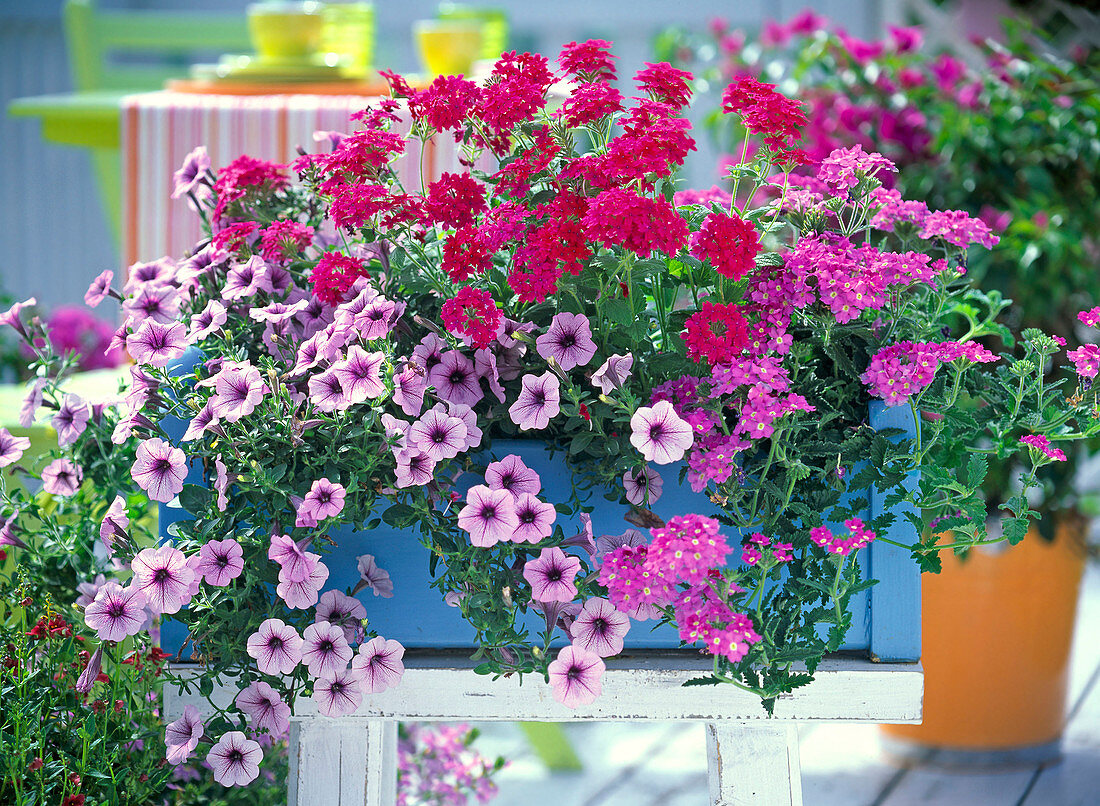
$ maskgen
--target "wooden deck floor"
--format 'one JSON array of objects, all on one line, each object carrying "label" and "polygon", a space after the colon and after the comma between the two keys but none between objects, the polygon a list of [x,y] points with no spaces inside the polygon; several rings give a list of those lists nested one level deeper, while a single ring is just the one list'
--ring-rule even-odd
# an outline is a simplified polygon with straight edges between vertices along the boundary
[{"label": "wooden deck floor", "polygon": [[[1063,760],[1053,765],[1002,772],[971,774],[898,767],[884,758],[875,725],[822,725],[803,729],[800,741],[805,806],[1100,806],[1100,569],[1091,566],[1086,574],[1074,647],[1071,681],[1071,715],[1065,739]],[[565,726],[586,766],[583,772],[551,774],[533,757],[515,725],[485,723],[479,745],[486,754],[501,753],[513,761],[500,776],[501,793],[494,806],[704,806],[708,802],[703,728],[690,724],[573,724]]]}]

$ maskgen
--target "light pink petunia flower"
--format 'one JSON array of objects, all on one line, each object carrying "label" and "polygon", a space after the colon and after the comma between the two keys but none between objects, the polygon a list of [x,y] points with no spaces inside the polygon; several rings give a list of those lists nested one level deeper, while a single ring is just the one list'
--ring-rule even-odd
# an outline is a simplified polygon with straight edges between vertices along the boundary
[{"label": "light pink petunia flower", "polygon": [[694,439],[691,426],[679,417],[669,401],[662,400],[649,407],[641,407],[633,415],[630,422],[632,433],[630,440],[631,444],[642,453],[646,461],[652,461],[658,464],[668,464],[682,459],[686,450],[692,446]]},{"label": "light pink petunia flower", "polygon": [[428,382],[426,373],[421,367],[411,364],[407,364],[404,368],[393,376],[394,388],[392,399],[407,416],[414,417],[418,416],[422,410],[424,397]]},{"label": "light pink petunia flower", "polygon": [[210,300],[202,311],[192,316],[190,323],[190,330],[188,334],[188,342],[195,343],[207,337],[223,326],[227,322],[228,316],[226,307],[220,302],[216,300]]},{"label": "light pink petunia flower", "polygon": [[377,636],[361,645],[352,663],[352,671],[360,683],[365,693],[371,694],[381,692],[398,684],[404,672],[403,656],[405,649],[398,641]]},{"label": "light pink petunia flower", "polygon": [[408,435],[408,441],[413,447],[426,454],[435,462],[454,457],[465,448],[468,429],[464,422],[460,419],[433,408],[427,412],[416,422],[411,425]]},{"label": "light pink petunia flower", "polygon": [[303,662],[308,668],[309,674],[316,678],[333,678],[348,665],[354,654],[349,645],[340,626],[326,622],[321,622],[308,625],[303,632],[303,647],[302,654]]},{"label": "light pink petunia flower", "polygon": [[240,363],[227,363],[212,380],[216,394],[210,399],[216,417],[231,422],[235,422],[252,413],[263,399],[265,387],[259,370],[247,362]]},{"label": "light pink petunia flower", "polygon": [[538,497],[530,493],[523,493],[515,498],[515,511],[519,524],[511,539],[514,542],[527,542],[533,544],[538,542],[552,533],[557,513],[553,504],[541,501]]},{"label": "light pink petunia flower", "polygon": [[5,428],[0,428],[0,468],[6,467],[13,464],[21,459],[25,451],[30,447],[31,443],[29,439],[24,437],[15,437]]},{"label": "light pink petunia flower", "polygon": [[306,609],[317,604],[320,590],[328,579],[329,570],[325,564],[315,559],[318,555],[312,554],[307,554],[307,559],[311,563],[309,576],[302,580],[290,580],[284,570],[280,571],[276,593],[289,607],[297,609]]},{"label": "light pink petunia flower", "polygon": [[130,524],[126,501],[121,495],[116,495],[104,516],[100,529],[100,538],[107,550],[108,556],[113,555],[113,547],[116,540],[126,540],[128,536],[127,530]]},{"label": "light pink petunia flower", "polygon": [[181,322],[163,324],[151,319],[146,319],[135,332],[129,335],[126,340],[126,345],[133,359],[140,364],[148,364],[158,367],[163,367],[183,355],[188,345],[186,328]]},{"label": "light pink petunia flower", "polygon": [[58,445],[63,448],[73,444],[84,431],[91,416],[91,406],[79,396],[72,394],[64,394],[58,413],[52,419],[52,424],[58,436]]},{"label": "light pink petunia flower", "polygon": [[267,731],[272,737],[278,738],[286,734],[289,728],[290,707],[269,684],[263,681],[255,681],[238,693],[234,703],[247,715],[254,729]]},{"label": "light pink petunia flower", "polygon": [[314,526],[330,517],[334,517],[342,511],[345,505],[346,491],[341,484],[332,482],[327,478],[322,478],[313,482],[310,490],[305,496],[297,511],[296,526]]},{"label": "light pink petunia flower", "polygon": [[630,619],[626,614],[618,611],[607,599],[596,597],[587,600],[571,626],[570,632],[574,646],[592,652],[601,657],[608,657],[619,654],[623,648],[623,640],[630,627]]},{"label": "light pink petunia flower", "polygon": [[212,402],[208,400],[203,407],[190,421],[186,431],[179,441],[184,442],[189,442],[198,439],[207,431],[214,431],[220,420],[215,413]]},{"label": "light pink petunia flower", "polygon": [[94,601],[85,608],[85,622],[88,627],[96,631],[98,637],[105,641],[120,641],[129,636],[137,634],[142,628],[146,620],[146,600],[142,592],[132,585],[123,589],[116,581],[110,580],[97,593]]},{"label": "light pink petunia flower", "polygon": [[37,302],[36,298],[32,297],[24,301],[15,303],[6,311],[0,315],[0,326],[5,325],[10,326],[18,332],[24,339],[28,338],[26,329],[22,321],[21,316],[23,309],[36,306]]},{"label": "light pink petunia flower", "polygon": [[74,604],[80,608],[84,608],[93,602],[98,592],[106,583],[106,577],[102,574],[97,574],[91,582],[86,581],[80,582],[77,586],[77,590],[80,594]]},{"label": "light pink petunia flower", "polygon": [[369,554],[357,556],[357,566],[360,576],[360,580],[353,591],[353,595],[364,588],[370,588],[375,595],[384,598],[393,598],[394,586],[390,574],[385,570],[378,566],[374,556]]},{"label": "light pink petunia flower", "polygon": [[636,468],[626,471],[623,476],[624,493],[628,502],[635,505],[652,505],[660,498],[663,487],[663,480],[659,473],[645,464],[640,470]]},{"label": "light pink petunia flower", "polygon": [[415,448],[410,447],[398,452],[395,456],[396,464],[395,474],[396,488],[403,488],[414,486],[422,486],[428,483],[433,479],[436,462],[427,454],[420,451]]},{"label": "light pink petunia flower", "polygon": [[182,491],[187,473],[187,461],[183,451],[156,437],[144,441],[138,445],[131,471],[132,479],[156,501],[167,503]]},{"label": "light pink petunia flower", "polygon": [[302,639],[293,627],[276,618],[270,618],[261,623],[258,629],[247,639],[246,648],[248,655],[256,660],[258,669],[264,674],[279,675],[290,674],[302,659]]},{"label": "light pink petunia flower", "polygon": [[270,269],[259,255],[253,255],[244,263],[234,267],[228,273],[225,285],[222,290],[222,297],[227,300],[236,300],[253,296],[261,291],[269,293],[275,292]]},{"label": "light pink petunia flower", "polygon": [[196,748],[204,733],[204,728],[200,712],[194,705],[187,704],[184,708],[184,713],[179,719],[166,725],[165,733],[166,759],[171,765],[178,765],[187,761]]},{"label": "light pink petunia flower", "polygon": [[358,404],[367,400],[381,397],[386,391],[380,375],[380,370],[386,355],[380,351],[368,353],[359,346],[351,346],[344,359],[333,366],[333,370],[342,384],[349,404]]},{"label": "light pink petunia flower", "polygon": [[521,457],[515,454],[509,454],[499,461],[492,462],[487,467],[485,473],[486,484],[491,489],[502,489],[507,491],[515,497],[525,494],[537,495],[541,490],[541,481],[537,472],[526,465]]},{"label": "light pink petunia flower", "polygon": [[571,708],[593,702],[602,692],[601,679],[606,667],[602,659],[594,653],[572,644],[561,649],[556,660],[550,663],[548,667],[550,681],[555,699]]},{"label": "light pink petunia flower", "polygon": [[473,362],[457,350],[452,350],[443,354],[439,362],[428,371],[428,381],[434,387],[440,399],[454,403],[475,406],[484,396]]},{"label": "light pink petunia flower", "polygon": [[30,386],[20,409],[18,420],[21,427],[29,428],[35,421],[38,408],[42,405],[43,397],[43,391],[47,382],[45,378],[39,378]]},{"label": "light pink petunia flower", "polygon": [[220,587],[227,585],[242,573],[244,565],[243,558],[243,551],[238,541],[232,538],[221,540],[210,540],[200,548],[198,569],[206,583],[212,585]]},{"label": "light pink petunia flower", "polygon": [[630,353],[625,355],[617,354],[610,356],[592,376],[590,381],[605,395],[622,386],[630,376],[634,359]]},{"label": "light pink petunia flower", "polygon": [[570,602],[576,597],[577,591],[574,580],[581,567],[581,562],[578,557],[566,555],[559,547],[543,548],[539,556],[526,562],[524,566],[523,577],[532,587],[532,600],[543,602]]},{"label": "light pink petunia flower", "polygon": [[[290,535],[271,535],[268,558],[279,564],[287,579],[291,581],[301,581],[308,578],[320,556],[306,551]],[[303,540],[303,545],[308,542]]]},{"label": "light pink petunia flower", "polygon": [[125,300],[122,305],[126,323],[135,328],[145,321],[151,320],[161,324],[173,323],[179,316],[181,301],[178,290],[170,285],[159,285],[147,283],[138,288],[135,295]]},{"label": "light pink petunia flower", "polygon": [[588,364],[596,352],[596,344],[592,339],[589,321],[584,315],[563,312],[554,316],[548,331],[536,338],[536,348],[539,355],[548,360],[552,359],[565,371]]},{"label": "light pink petunia flower", "polygon": [[83,469],[68,459],[61,458],[53,461],[43,469],[41,477],[44,491],[49,494],[65,497],[75,494],[83,481]]},{"label": "light pink petunia flower", "polygon": [[206,759],[213,771],[214,780],[224,786],[246,786],[259,776],[259,764],[263,756],[259,743],[246,738],[245,734],[239,731],[229,731],[223,735],[207,754]]},{"label": "light pink petunia flower", "polygon": [[6,546],[10,546],[24,549],[28,548],[27,544],[20,539],[16,534],[15,523],[20,513],[19,509],[15,509],[5,520],[0,529],[0,548]]},{"label": "light pink petunia flower", "polygon": [[549,423],[560,411],[560,383],[556,375],[548,371],[539,376],[528,374],[523,376],[521,390],[515,402],[509,408],[510,419],[519,426],[521,430],[540,429],[546,428]]},{"label": "light pink petunia flower", "polygon": [[309,398],[319,411],[330,413],[348,408],[352,403],[339,376],[333,367],[324,372],[313,376],[308,381]]},{"label": "light pink petunia flower", "polygon": [[332,717],[339,717],[355,713],[362,701],[362,687],[355,673],[351,670],[344,668],[327,678],[321,678],[315,681],[313,699],[322,715]]},{"label": "light pink petunia flower", "polygon": [[211,165],[211,161],[205,146],[198,146],[186,155],[180,168],[173,173],[173,180],[174,186],[172,194],[173,199],[195,191]]},{"label": "light pink petunia flower", "polygon": [[328,622],[341,627],[346,640],[350,644],[358,642],[362,636],[362,620],[367,617],[366,610],[362,602],[339,591],[329,590],[322,595],[315,611],[315,623]]},{"label": "light pink petunia flower", "polygon": [[195,579],[195,574],[183,553],[171,545],[163,545],[157,548],[145,548],[134,557],[131,566],[134,576],[134,583],[144,595],[153,614],[171,614],[177,612],[191,600],[190,588]]},{"label": "light pink petunia flower", "polygon": [[512,495],[504,490],[493,490],[483,485],[476,485],[467,492],[466,505],[458,514],[458,525],[470,534],[472,545],[480,547],[490,547],[499,542],[510,540],[519,525],[515,510],[515,504]]},{"label": "light pink petunia flower", "polygon": [[111,283],[114,276],[114,272],[108,269],[100,273],[92,282],[86,292],[84,297],[84,301],[87,306],[91,308],[97,307],[111,292]]}]

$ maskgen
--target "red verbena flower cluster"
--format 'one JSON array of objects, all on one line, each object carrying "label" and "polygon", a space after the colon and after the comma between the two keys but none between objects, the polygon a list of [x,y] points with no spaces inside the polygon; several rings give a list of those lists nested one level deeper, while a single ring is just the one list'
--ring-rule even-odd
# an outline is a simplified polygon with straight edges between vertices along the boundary
[{"label": "red verbena flower cluster", "polygon": [[476,348],[487,348],[502,329],[502,316],[489,292],[464,285],[457,293],[455,297],[446,301],[442,307],[442,321],[449,331],[458,335],[468,336]]}]

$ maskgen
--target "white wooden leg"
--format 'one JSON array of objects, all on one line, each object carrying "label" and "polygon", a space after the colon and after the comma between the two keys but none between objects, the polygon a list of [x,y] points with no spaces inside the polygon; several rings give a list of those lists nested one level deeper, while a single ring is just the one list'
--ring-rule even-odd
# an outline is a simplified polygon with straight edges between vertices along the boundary
[{"label": "white wooden leg", "polygon": [[393,806],[396,798],[397,753],[397,722],[390,720],[368,719],[336,719],[312,717],[291,718],[289,742],[288,806]]},{"label": "white wooden leg", "polygon": [[715,722],[706,724],[708,756],[708,774],[711,805],[716,806],[803,806],[797,728],[790,724]]}]

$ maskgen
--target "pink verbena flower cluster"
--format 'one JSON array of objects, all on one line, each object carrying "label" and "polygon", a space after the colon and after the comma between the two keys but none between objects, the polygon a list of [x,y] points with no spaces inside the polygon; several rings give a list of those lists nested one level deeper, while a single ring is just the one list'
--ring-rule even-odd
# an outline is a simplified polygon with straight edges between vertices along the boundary
[{"label": "pink verbena flower cluster", "polygon": [[428,725],[408,722],[402,726],[398,744],[398,806],[412,806],[416,804],[432,804],[436,806],[465,806],[472,797],[484,805],[497,795],[497,785],[491,776],[501,768],[480,755],[471,745],[475,734],[465,724],[450,724]]},{"label": "pink verbena flower cluster", "polygon": [[939,343],[901,342],[882,348],[873,355],[866,371],[861,375],[861,379],[874,396],[881,398],[890,406],[902,405],[923,391],[932,383],[939,368],[943,364],[959,361],[969,363],[985,363],[996,361],[997,357],[977,343],[944,342]]},{"label": "pink verbena flower cluster", "polygon": [[836,535],[826,526],[815,527],[810,530],[810,538],[812,543],[822,548],[828,553],[842,556],[846,556],[868,545],[876,537],[875,532],[867,529],[860,518],[852,518],[845,521],[845,526],[848,530],[848,535]]},{"label": "pink verbena flower cluster", "polygon": [[1067,460],[1065,453],[1060,449],[1053,447],[1047,437],[1040,435],[1036,435],[1032,434],[1021,437],[1020,442],[1031,447],[1050,460],[1063,462]]}]

